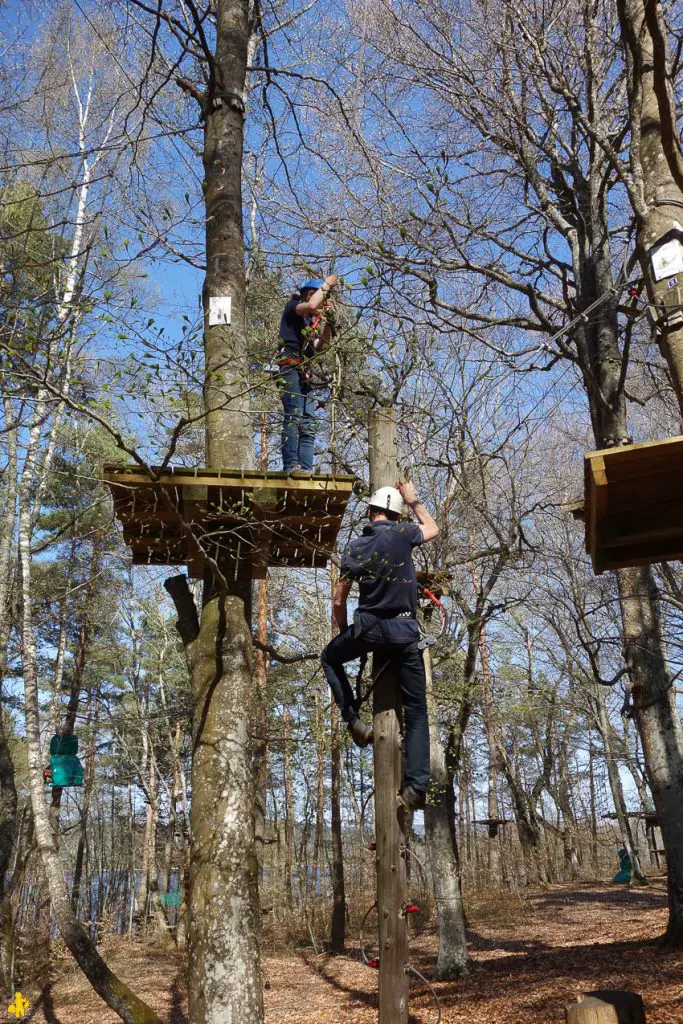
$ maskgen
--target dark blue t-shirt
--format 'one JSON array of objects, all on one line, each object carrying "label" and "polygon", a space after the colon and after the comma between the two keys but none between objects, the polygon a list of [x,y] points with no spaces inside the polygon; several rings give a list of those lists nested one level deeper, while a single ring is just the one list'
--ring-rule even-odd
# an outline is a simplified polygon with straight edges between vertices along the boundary
[{"label": "dark blue t-shirt", "polygon": [[422,530],[417,524],[382,520],[365,525],[361,536],[354,539],[343,553],[341,564],[341,578],[359,582],[359,610],[383,617],[391,617],[407,613],[415,614],[417,607],[417,583],[415,569],[412,559],[412,549],[423,542]]},{"label": "dark blue t-shirt", "polygon": [[296,307],[301,300],[293,296],[285,305],[281,319],[279,335],[280,339],[279,346],[280,350],[286,350],[288,354],[302,355],[305,344],[305,340],[302,333],[307,323],[305,317],[296,314]]}]

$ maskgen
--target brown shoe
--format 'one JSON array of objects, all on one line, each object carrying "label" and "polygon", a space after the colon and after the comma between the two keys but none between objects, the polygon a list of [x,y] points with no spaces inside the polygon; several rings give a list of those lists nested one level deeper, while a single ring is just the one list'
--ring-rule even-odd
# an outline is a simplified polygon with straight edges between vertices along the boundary
[{"label": "brown shoe", "polygon": [[356,717],[352,722],[348,723],[348,729],[355,744],[360,748],[364,748],[373,743],[373,727],[362,721],[360,717]]},{"label": "brown shoe", "polygon": [[398,795],[397,801],[398,805],[412,812],[417,810],[424,809],[426,802],[426,792],[417,790],[411,785],[406,785],[401,790]]}]

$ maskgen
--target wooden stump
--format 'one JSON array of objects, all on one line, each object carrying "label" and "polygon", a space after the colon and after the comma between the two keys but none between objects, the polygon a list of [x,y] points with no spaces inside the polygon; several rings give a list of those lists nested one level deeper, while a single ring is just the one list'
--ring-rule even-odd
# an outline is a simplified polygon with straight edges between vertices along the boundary
[{"label": "wooden stump", "polygon": [[565,1007],[566,1024],[646,1024],[645,1011],[641,996],[632,992],[604,990],[584,994],[577,1003]]}]

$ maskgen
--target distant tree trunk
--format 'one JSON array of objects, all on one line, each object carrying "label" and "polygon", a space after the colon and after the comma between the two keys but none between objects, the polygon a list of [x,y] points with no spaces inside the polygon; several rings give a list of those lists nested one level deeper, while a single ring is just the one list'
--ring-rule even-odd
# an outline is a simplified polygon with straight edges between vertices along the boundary
[{"label": "distant tree trunk", "polygon": [[[495,744],[493,736],[494,723],[493,714],[493,686],[490,669],[490,662],[485,627],[482,627],[480,642],[480,654],[482,677],[482,699],[485,731],[487,739],[488,753],[488,769],[487,814],[490,821],[494,821],[500,817],[497,790],[497,768],[494,750]],[[489,883],[494,888],[499,886],[503,878],[501,850],[501,829],[492,827],[489,831],[488,846],[488,861]]]},{"label": "distant tree trunk", "polygon": [[322,892],[322,877],[325,854],[324,840],[325,822],[325,754],[326,742],[324,714],[324,691],[321,686],[316,688],[315,697],[315,732],[314,743],[316,754],[316,775],[315,830],[313,848],[313,860],[312,869],[310,873],[309,886],[313,894],[313,919],[315,923],[317,903],[317,895]]},{"label": "distant tree trunk", "polygon": [[156,876],[156,837],[158,810],[156,795],[156,764],[150,735],[148,739],[149,746],[148,761],[148,776],[146,788],[147,804],[143,842],[138,902],[137,925],[144,931],[148,913],[149,892],[153,881],[158,888]]},{"label": "distant tree trunk", "polygon": [[591,823],[591,861],[593,870],[596,876],[599,870],[598,851],[598,832],[596,798],[594,760],[594,753],[591,729],[588,734],[589,768],[590,819]]},{"label": "distant tree trunk", "polygon": [[609,783],[622,842],[626,849],[632,862],[634,877],[641,882],[646,882],[642,869],[627,810],[619,768],[613,749],[611,734],[611,726],[606,708],[604,694],[596,684],[593,693],[597,714],[597,725],[602,740],[607,769]]},{"label": "distant tree trunk", "polygon": [[[254,817],[256,853],[259,865],[259,875],[263,870],[263,861],[266,836],[266,800],[269,763],[268,738],[268,657],[265,651],[257,650],[256,657],[255,697],[256,701],[255,736],[253,747],[255,782],[255,813]],[[257,636],[260,643],[264,645],[268,643],[268,586],[266,578],[258,581],[257,614]],[[264,432],[262,429],[262,459],[263,457]]]},{"label": "distant tree trunk", "polygon": [[[342,748],[342,737],[338,709],[333,702],[331,710],[331,800],[332,890],[333,902],[330,926],[329,951],[336,953],[343,953],[345,948],[346,920],[346,904],[341,812]],[[330,579],[331,592],[334,593],[337,580],[336,566],[332,565]],[[332,636],[338,629],[332,616]]]},{"label": "distant tree trunk", "polygon": [[294,806],[291,767],[291,713],[286,703],[283,712],[283,756],[284,778],[285,811],[284,832],[284,880],[285,900],[287,905],[290,909],[293,903],[292,876],[294,845]]},{"label": "distant tree trunk", "polygon": [[555,791],[557,795],[557,805],[562,814],[563,822],[562,834],[563,854],[565,872],[571,880],[576,880],[580,874],[580,867],[576,818],[572,804],[570,784],[570,778],[567,731],[563,736],[556,735],[557,766]]},{"label": "distant tree trunk", "polygon": [[447,770],[445,753],[438,723],[434,693],[431,655],[428,648],[424,653],[427,700],[430,734],[430,786],[428,800],[425,810],[425,833],[434,891],[439,939],[439,949],[435,973],[438,978],[459,978],[467,973],[469,960],[466,937],[460,878],[460,869],[455,828],[454,797],[452,782]]},{"label": "distant tree trunk", "polygon": [[[266,837],[266,805],[269,762],[268,732],[269,726],[268,673],[269,663],[268,654],[261,648],[268,643],[268,582],[265,578],[258,581],[257,606],[257,637],[261,647],[256,653],[255,696],[256,705],[253,750],[255,781],[255,801],[254,822],[256,854],[259,866],[259,883],[263,872],[263,862]],[[268,419],[267,413],[262,413],[260,423],[260,470],[267,473],[269,456]]]},{"label": "distant tree trunk", "polygon": [[548,884],[547,870],[543,854],[543,841],[542,826],[530,796],[527,792],[523,780],[518,776],[517,769],[509,756],[500,734],[500,727],[496,724],[492,730],[491,737],[497,765],[505,777],[512,799],[518,834],[522,851],[528,884]]},{"label": "distant tree trunk", "polygon": [[97,728],[98,706],[94,710],[95,722],[92,721],[93,713],[93,704],[92,693],[88,693],[88,701],[86,723],[83,801],[79,836],[71,895],[71,905],[74,916],[78,916],[82,877],[85,855],[90,804],[95,778],[95,743]]},{"label": "distant tree trunk", "polygon": [[335,953],[343,953],[345,948],[346,916],[346,903],[342,835],[341,802],[341,777],[342,771],[341,758],[342,738],[338,710],[334,704],[331,711],[331,832],[332,854],[332,891],[333,903],[330,928],[329,951]]}]

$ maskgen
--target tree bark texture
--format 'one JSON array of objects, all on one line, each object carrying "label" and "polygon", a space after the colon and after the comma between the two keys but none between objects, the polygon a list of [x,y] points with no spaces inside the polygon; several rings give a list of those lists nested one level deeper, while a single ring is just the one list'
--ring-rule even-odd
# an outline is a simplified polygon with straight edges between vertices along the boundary
[{"label": "tree bark texture", "polygon": [[190,1021],[194,1024],[254,1024],[261,1021],[263,1013],[258,942],[258,868],[254,839],[254,779],[250,738],[251,668],[251,634],[243,599],[237,596],[213,597],[204,606],[199,634],[188,649],[194,704],[191,820],[192,824],[190,921],[188,934],[190,951],[189,984]]},{"label": "tree bark texture", "polygon": [[650,566],[619,570],[618,575],[626,662],[630,671],[635,718],[640,734],[647,773],[667,856],[667,884],[669,915],[666,937],[672,944],[683,945],[683,726],[677,709],[673,683],[664,658],[657,589]]},{"label": "tree bark texture", "polygon": [[[214,467],[254,468],[253,437],[248,389],[249,369],[247,358],[245,313],[246,295],[242,209],[242,169],[244,134],[244,94],[249,43],[252,30],[249,0],[216,0],[216,43],[207,98],[203,156],[206,221],[206,246],[207,268],[203,295],[204,307],[205,389],[207,464]],[[230,297],[232,301],[231,324],[209,325],[209,299],[213,297]]]},{"label": "tree bark texture", "polygon": [[431,654],[427,648],[424,653],[427,700],[430,728],[430,785],[428,801],[425,810],[425,832],[434,890],[439,938],[439,949],[435,973],[438,978],[459,978],[468,972],[468,956],[454,815],[454,795],[451,780],[447,771],[445,754],[436,715]]},{"label": "tree bark texture", "polygon": [[338,709],[333,705],[331,711],[331,827],[332,861],[331,867],[333,904],[330,927],[329,952],[343,953],[345,948],[346,916],[346,906],[342,835],[341,800],[341,783],[342,765],[341,761],[342,741]]},{"label": "tree bark texture", "polygon": [[[190,865],[189,966],[189,999],[191,1024],[261,1024],[263,1014],[258,937],[258,875],[254,815],[255,779],[251,738],[255,714],[252,684],[251,575],[247,561],[236,565],[218,539],[214,555],[223,579],[206,574],[198,636],[185,644],[193,694],[192,835]],[[244,93],[252,25],[249,0],[217,0],[215,7],[216,35],[206,96],[203,162],[206,221],[206,275],[203,293],[205,374],[206,462],[212,467],[254,468],[253,433],[249,405],[245,318],[246,290],[242,217],[242,170],[244,131]],[[231,323],[210,324],[210,298],[231,298]],[[185,631],[188,640],[197,627],[196,620],[190,611]]]},{"label": "tree bark texture", "polygon": [[614,754],[611,733],[611,727],[603,693],[596,684],[595,701],[597,708],[597,723],[602,741],[609,782],[622,841],[631,859],[634,877],[641,882],[646,882],[641,865],[639,856],[627,812],[627,807],[617,760]]},{"label": "tree bark texture", "polygon": [[29,784],[36,839],[47,881],[54,919],[64,941],[93,987],[126,1024],[161,1024],[158,1016],[111,971],[72,912],[68,891],[59,856],[58,846],[45,802],[40,735],[38,668],[32,611],[31,562],[30,546],[32,529],[30,496],[37,454],[40,428],[36,427],[30,433],[19,495],[19,528],[18,533],[22,594],[22,646]]},{"label": "tree bark texture", "polygon": [[[629,75],[629,106],[631,122],[631,167],[636,198],[637,252],[650,300],[659,315],[663,311],[661,303],[668,286],[666,280],[656,283],[648,253],[651,246],[674,227],[683,230],[683,152],[681,147],[668,75],[665,31],[658,5],[649,0],[618,0],[617,4]],[[680,410],[683,416],[683,325],[675,328],[666,327],[658,332],[658,342],[669,367]]]}]

